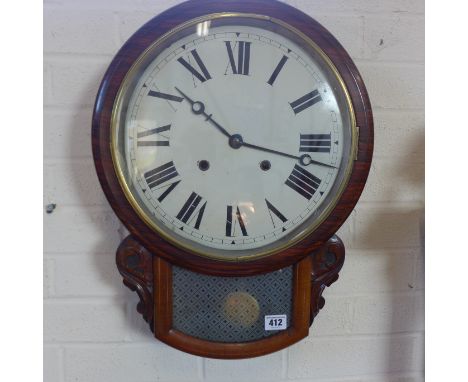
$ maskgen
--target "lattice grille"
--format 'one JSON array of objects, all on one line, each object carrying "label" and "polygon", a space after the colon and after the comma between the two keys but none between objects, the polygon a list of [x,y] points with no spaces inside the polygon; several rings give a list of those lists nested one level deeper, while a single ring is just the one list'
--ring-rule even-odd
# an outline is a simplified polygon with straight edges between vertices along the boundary
[{"label": "lattice grille", "polygon": [[271,315],[286,314],[288,318],[288,328],[291,320],[292,302],[292,281],[293,271],[292,266],[267,274],[244,277],[225,277],[211,276],[195,273],[179,267],[173,266],[173,328],[182,332],[201,339],[219,342],[243,342],[261,339],[278,333],[278,331],[264,331],[264,315]]}]

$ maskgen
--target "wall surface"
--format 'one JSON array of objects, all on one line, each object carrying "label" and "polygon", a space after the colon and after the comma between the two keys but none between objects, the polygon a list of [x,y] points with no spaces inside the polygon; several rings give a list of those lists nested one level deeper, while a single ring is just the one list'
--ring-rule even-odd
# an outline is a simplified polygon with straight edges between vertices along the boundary
[{"label": "wall surface", "polygon": [[105,199],[95,174],[90,147],[90,125],[93,101],[105,69],[121,44],[143,23],[179,0],[44,0],[44,206],[53,203],[57,206],[51,214],[44,213],[44,314],[44,373],[46,382],[252,381],[423,382],[424,300],[423,259],[424,201],[424,2],[420,0],[292,0],[286,1],[317,19],[338,38],[354,59],[366,82],[375,114],[375,154],[368,185],[353,214],[339,232],[347,247],[347,258],[339,281],[325,292],[326,306],[316,319],[309,337],[286,350],[252,360],[228,361],[205,359],[185,354],[152,339],[146,324],[135,310],[138,298],[124,286],[114,264],[114,254],[124,231]]}]

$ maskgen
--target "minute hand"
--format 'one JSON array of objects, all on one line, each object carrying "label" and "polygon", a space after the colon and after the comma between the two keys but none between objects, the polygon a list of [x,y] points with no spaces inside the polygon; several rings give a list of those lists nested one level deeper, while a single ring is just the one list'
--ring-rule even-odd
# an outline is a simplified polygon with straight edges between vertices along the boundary
[{"label": "minute hand", "polygon": [[314,160],[307,154],[305,154],[301,156],[297,156],[290,154],[271,149],[255,145],[245,142],[243,142],[241,146],[245,147],[271,153],[298,160],[301,164],[306,166],[310,164],[314,164],[323,166],[336,169],[336,167],[325,163]]}]

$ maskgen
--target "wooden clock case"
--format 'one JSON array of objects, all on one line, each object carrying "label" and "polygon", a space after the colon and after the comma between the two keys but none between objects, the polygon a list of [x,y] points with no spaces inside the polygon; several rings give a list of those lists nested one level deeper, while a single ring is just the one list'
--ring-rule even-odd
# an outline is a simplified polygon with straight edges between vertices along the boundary
[{"label": "wooden clock case", "polygon": [[[335,281],[344,261],[344,245],[337,236],[333,236],[352,211],[363,189],[369,172],[373,149],[373,120],[370,102],[362,79],[354,63],[339,42],[323,27],[307,15],[292,7],[280,2],[269,0],[248,1],[244,0],[195,0],[183,3],[168,10],[149,21],[130,38],[116,55],[104,76],[96,100],[92,125],[92,144],[95,166],[101,184],[107,198],[114,211],[130,232],[117,251],[117,265],[126,285],[138,293],[140,300],[137,309],[149,324],[156,337],[172,346],[196,355],[217,358],[244,358],[267,354],[285,347],[307,336],[310,324],[324,304],[323,289]],[[315,42],[333,63],[348,89],[358,128],[358,148],[351,175],[346,188],[332,211],[321,225],[303,240],[281,252],[273,255],[241,262],[222,261],[198,255],[174,246],[161,238],[155,231],[148,227],[130,205],[120,185],[114,168],[111,151],[111,115],[114,103],[122,81],[132,65],[150,44],[180,24],[204,15],[224,12],[258,14],[281,20],[300,31]],[[257,341],[241,343],[223,343],[201,340],[176,331],[172,327],[171,296],[171,269],[173,265],[185,268],[195,272],[218,276],[233,277],[259,275],[294,265],[293,290],[293,312],[290,328],[276,335]]]}]

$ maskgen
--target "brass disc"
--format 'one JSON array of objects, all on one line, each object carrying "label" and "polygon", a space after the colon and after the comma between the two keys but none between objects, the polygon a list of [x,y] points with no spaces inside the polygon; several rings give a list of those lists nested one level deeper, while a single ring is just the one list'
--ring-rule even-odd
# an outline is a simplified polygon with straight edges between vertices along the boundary
[{"label": "brass disc", "polygon": [[233,323],[246,327],[250,326],[257,321],[260,311],[259,305],[256,299],[251,295],[245,292],[235,292],[228,294],[224,302],[223,311],[224,315]]}]

